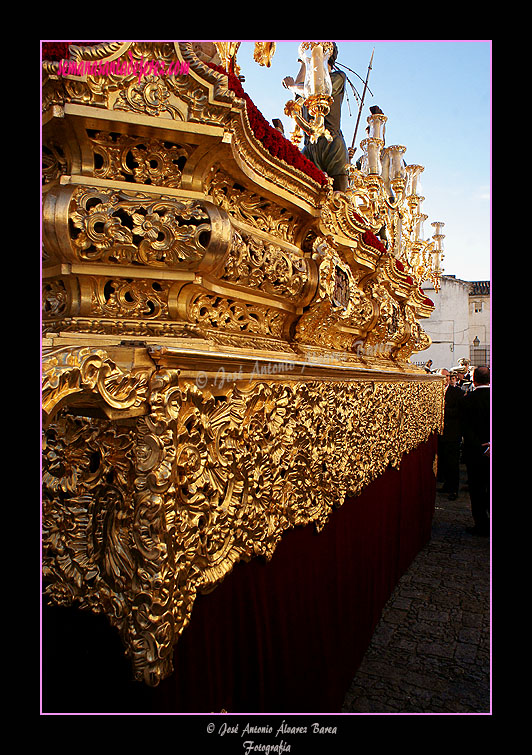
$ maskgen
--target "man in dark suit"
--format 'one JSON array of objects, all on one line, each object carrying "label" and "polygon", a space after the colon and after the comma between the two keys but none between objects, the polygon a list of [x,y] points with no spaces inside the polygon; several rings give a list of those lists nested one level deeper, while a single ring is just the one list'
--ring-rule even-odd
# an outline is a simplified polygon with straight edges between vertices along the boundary
[{"label": "man in dark suit", "polygon": [[438,456],[439,460],[438,467],[439,476],[444,484],[441,492],[448,494],[449,500],[456,500],[458,494],[460,450],[462,436],[461,427],[461,405],[465,395],[461,389],[455,385],[455,380],[451,376],[448,370],[444,369],[439,371],[445,378],[444,420],[443,431],[438,437]]},{"label": "man in dark suit", "polygon": [[488,367],[475,367],[473,374],[473,389],[465,395],[462,405],[462,428],[464,444],[464,459],[467,470],[472,515],[474,522],[474,527],[466,529],[472,535],[489,536],[490,476],[489,452],[490,446],[490,372]]}]

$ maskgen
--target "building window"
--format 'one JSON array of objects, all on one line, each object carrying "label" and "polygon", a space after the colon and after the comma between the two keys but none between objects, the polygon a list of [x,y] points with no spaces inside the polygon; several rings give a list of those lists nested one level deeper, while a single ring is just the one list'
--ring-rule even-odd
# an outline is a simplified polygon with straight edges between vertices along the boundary
[{"label": "building window", "polygon": [[478,313],[482,312],[482,302],[475,301],[473,304],[473,309],[474,313]]},{"label": "building window", "polygon": [[490,362],[490,350],[489,346],[480,346],[480,342],[478,338],[475,338],[473,345],[470,346],[470,357],[471,365],[475,367],[480,366],[489,366]]}]

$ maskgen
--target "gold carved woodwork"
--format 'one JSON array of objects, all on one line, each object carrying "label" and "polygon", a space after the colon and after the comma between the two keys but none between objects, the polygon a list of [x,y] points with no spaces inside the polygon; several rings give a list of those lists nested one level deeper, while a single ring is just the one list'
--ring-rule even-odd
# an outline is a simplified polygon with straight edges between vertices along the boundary
[{"label": "gold carved woodwork", "polygon": [[259,65],[268,67],[269,68],[276,49],[276,43],[274,42],[256,41],[254,49],[254,60],[259,63]]},{"label": "gold carved woodwork", "polygon": [[[44,216],[45,245],[49,254],[60,260],[75,262],[101,262],[119,265],[137,265],[184,270],[196,269],[209,270],[217,264],[220,251],[220,242],[227,247],[230,239],[230,231],[228,222],[213,205],[192,199],[182,199],[164,195],[157,197],[143,192],[123,191],[97,187],[75,187],[57,186],[50,189],[45,197]],[[213,243],[216,249],[209,248],[213,226],[225,224],[226,229]]]},{"label": "gold carved woodwork", "polygon": [[225,42],[214,42],[223,67],[228,71],[233,69],[236,76],[240,73],[240,68],[235,62],[237,53],[241,43],[238,41],[227,41]]},{"label": "gold carved woodwork", "polygon": [[94,174],[96,178],[116,179],[151,185],[179,188],[182,180],[182,169],[190,155],[195,150],[195,145],[184,145],[117,134],[109,132],[90,132],[89,137],[93,150],[95,165]]},{"label": "gold carved woodwork", "polygon": [[148,376],[144,370],[134,374],[124,371],[117,366],[105,351],[96,349],[64,347],[45,352],[43,360],[43,382],[42,391],[43,423],[46,425],[63,405],[75,406],[81,401],[82,406],[100,407],[107,417],[117,411],[122,412],[121,416],[144,413],[147,396],[147,382]]},{"label": "gold carved woodwork", "polygon": [[360,337],[366,334],[376,316],[376,309],[372,301],[357,284],[357,276],[326,239],[319,237],[313,243],[314,256],[319,265],[319,289],[307,311],[299,319],[296,328],[296,339],[307,344],[324,346],[341,351],[352,352],[355,342],[360,342]]},{"label": "gold carved woodwork", "polygon": [[168,77],[57,75],[57,64],[43,64],[43,389],[43,563],[48,599],[104,613],[119,631],[138,679],[154,685],[172,672],[172,649],[190,620],[196,594],[214,589],[238,561],[271,556],[286,529],[310,523],[321,531],[335,509],[442,427],[443,382],[410,363],[411,356],[431,343],[418,322],[433,310],[390,253],[372,244],[366,231],[378,232],[385,218],[373,180],[357,171],[348,193],[334,192],[268,152],[253,133],[244,102],[228,89],[227,77],[206,65],[189,43],[117,43],[70,49],[75,60],[158,59],[189,64],[189,73]]},{"label": "gold carved woodwork", "polygon": [[220,279],[236,285],[243,286],[271,295],[281,297],[286,301],[302,306],[307,303],[314,290],[312,278],[313,270],[309,260],[292,251],[284,249],[278,244],[267,242],[244,233],[235,232],[232,246]]},{"label": "gold carved woodwork", "polygon": [[[189,621],[197,593],[211,591],[239,561],[261,556],[270,560],[285,529],[312,523],[320,531],[347,496],[356,495],[370,482],[441,427],[442,383],[429,380],[318,380],[305,376],[304,361],[273,380],[259,380],[253,371],[222,382],[218,374],[208,384],[181,377],[180,370],[166,367],[153,371],[121,376],[123,385],[118,401],[144,401],[144,414],[132,420],[92,418],[59,410],[45,432],[43,540],[44,568],[48,595],[56,604],[77,604],[104,613],[120,633],[138,679],[154,686],[172,671],[172,648]],[[45,365],[45,377],[49,368],[49,406],[62,402],[67,385],[87,392],[90,381],[104,380],[99,397],[116,405],[117,397],[105,385],[117,383],[109,358],[86,351],[70,366],[52,355]]]},{"label": "gold carved woodwork", "polygon": [[254,192],[247,190],[216,166],[208,177],[204,189],[214,203],[221,207],[235,220],[288,242],[294,244],[301,229],[301,219],[300,215]]}]

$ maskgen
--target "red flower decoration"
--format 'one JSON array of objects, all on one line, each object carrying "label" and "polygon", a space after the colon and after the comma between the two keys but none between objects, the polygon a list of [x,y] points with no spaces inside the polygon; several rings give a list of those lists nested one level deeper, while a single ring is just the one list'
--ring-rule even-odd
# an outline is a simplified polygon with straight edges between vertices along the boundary
[{"label": "red flower decoration", "polygon": [[363,234],[362,239],[364,243],[377,249],[382,253],[387,252],[382,242],[370,231],[366,230]]},{"label": "red flower decoration", "polygon": [[100,42],[65,42],[42,42],[42,59],[50,61],[69,59],[69,46],[71,45],[90,46],[98,44]]}]

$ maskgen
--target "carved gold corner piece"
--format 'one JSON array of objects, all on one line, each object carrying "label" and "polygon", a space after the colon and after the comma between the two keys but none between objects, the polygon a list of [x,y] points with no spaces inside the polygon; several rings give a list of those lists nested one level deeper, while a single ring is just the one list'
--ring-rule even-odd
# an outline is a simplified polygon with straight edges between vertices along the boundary
[{"label": "carved gold corner piece", "polygon": [[79,405],[87,408],[98,407],[108,416],[113,416],[113,410],[121,412],[121,416],[136,416],[144,412],[147,395],[147,372],[132,374],[123,371],[110,359],[105,351],[92,348],[74,348],[64,347],[45,352],[43,358],[42,407],[45,427],[63,405]]},{"label": "carved gold corner piece", "polygon": [[223,67],[228,71],[233,70],[236,76],[240,74],[240,68],[236,63],[236,55],[240,46],[241,42],[237,41],[219,41],[214,42],[219,56],[222,62]]}]

